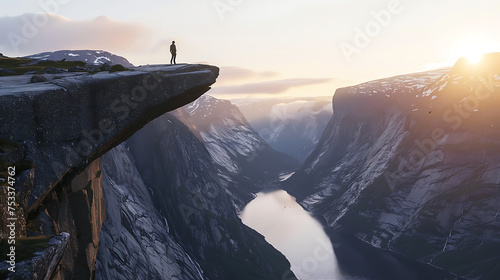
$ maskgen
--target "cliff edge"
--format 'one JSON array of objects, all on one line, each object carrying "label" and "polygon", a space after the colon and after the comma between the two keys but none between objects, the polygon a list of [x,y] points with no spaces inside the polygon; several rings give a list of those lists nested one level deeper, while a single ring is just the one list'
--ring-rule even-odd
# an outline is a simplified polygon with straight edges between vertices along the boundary
[{"label": "cliff edge", "polygon": [[370,82],[337,90],[333,99],[334,114],[318,146],[301,169],[288,180],[286,188],[297,195],[303,206],[324,219],[330,231],[346,233],[374,246],[395,252],[427,264],[444,269],[464,279],[497,279],[500,271],[500,262],[497,253],[500,247],[500,196],[498,191],[500,184],[499,122],[500,88],[500,53],[485,55],[480,63],[474,64],[462,59],[452,68],[405,75]]},{"label": "cliff edge", "polygon": [[16,147],[13,154],[22,161],[27,159],[34,170],[32,187],[19,188],[21,203],[32,214],[56,185],[66,178],[72,177],[106,152],[123,141],[156,117],[193,101],[207,91],[217,78],[219,70],[217,67],[202,65],[187,65],[159,66],[145,66],[132,68],[128,71],[118,72],[44,74],[41,83],[34,83],[31,75],[0,77],[0,134],[3,141],[10,143]]}]

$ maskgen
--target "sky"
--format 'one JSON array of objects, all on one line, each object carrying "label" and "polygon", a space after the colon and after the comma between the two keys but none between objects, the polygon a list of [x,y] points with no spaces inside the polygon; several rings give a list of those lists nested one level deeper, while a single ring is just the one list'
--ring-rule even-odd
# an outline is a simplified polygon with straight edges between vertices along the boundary
[{"label": "sky", "polygon": [[177,63],[205,63],[221,67],[221,74],[211,93],[217,97],[232,99],[294,96],[332,96],[337,88],[356,84],[374,79],[450,66],[461,56],[473,56],[481,53],[500,51],[500,17],[500,2],[496,0],[465,1],[461,0],[301,0],[143,0],[139,1],[119,0],[26,0],[20,1],[0,0],[0,53],[12,57],[65,49],[85,49],[106,50],[125,57],[134,65],[170,63],[169,46],[172,40],[176,41],[178,52]]}]

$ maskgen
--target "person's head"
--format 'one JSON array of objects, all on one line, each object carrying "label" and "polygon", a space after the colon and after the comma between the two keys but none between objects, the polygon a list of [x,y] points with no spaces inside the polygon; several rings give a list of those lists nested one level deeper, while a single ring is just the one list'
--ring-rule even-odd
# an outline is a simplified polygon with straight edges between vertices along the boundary
[{"label": "person's head", "polygon": [[172,41],[172,44],[175,44],[175,41]]}]

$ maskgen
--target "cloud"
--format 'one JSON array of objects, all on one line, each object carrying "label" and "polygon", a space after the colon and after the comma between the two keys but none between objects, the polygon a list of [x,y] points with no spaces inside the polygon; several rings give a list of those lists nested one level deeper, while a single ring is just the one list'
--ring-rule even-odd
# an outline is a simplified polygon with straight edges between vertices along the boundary
[{"label": "cloud", "polygon": [[299,78],[296,79],[289,79],[270,81],[253,83],[249,83],[240,85],[223,86],[219,87],[215,86],[214,85],[213,92],[217,94],[250,94],[254,93],[265,94],[276,94],[283,93],[287,91],[292,88],[326,83],[331,81],[333,79],[321,79]]},{"label": "cloud", "polygon": [[64,49],[101,49],[113,52],[128,51],[132,51],[147,47],[150,43],[152,35],[150,29],[141,23],[125,22],[116,21],[104,16],[89,20],[74,21],[59,15],[49,14],[24,14],[24,15],[12,17],[0,17],[0,51],[7,55],[26,55],[46,51],[52,51]]},{"label": "cloud", "polygon": [[276,76],[280,74],[276,72],[266,71],[260,72],[244,68],[238,67],[221,67],[220,71],[220,75],[218,79],[218,83],[221,84],[232,82],[239,80],[249,79],[254,78],[260,78],[258,79],[266,78],[268,79]]}]

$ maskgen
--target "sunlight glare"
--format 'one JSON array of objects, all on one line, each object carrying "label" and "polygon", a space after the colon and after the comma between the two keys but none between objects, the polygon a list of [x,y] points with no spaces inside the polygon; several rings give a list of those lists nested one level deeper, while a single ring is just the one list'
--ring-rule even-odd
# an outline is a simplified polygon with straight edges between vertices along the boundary
[{"label": "sunlight glare", "polygon": [[462,38],[462,39],[456,42],[456,46],[454,52],[458,57],[465,57],[470,63],[474,64],[478,64],[481,60],[484,54],[496,51],[498,45],[493,41],[491,37],[484,34],[474,34]]},{"label": "sunlight glare", "polygon": [[471,54],[466,54],[465,56],[468,61],[473,64],[477,64],[482,60],[483,54],[484,53],[469,53]]}]

